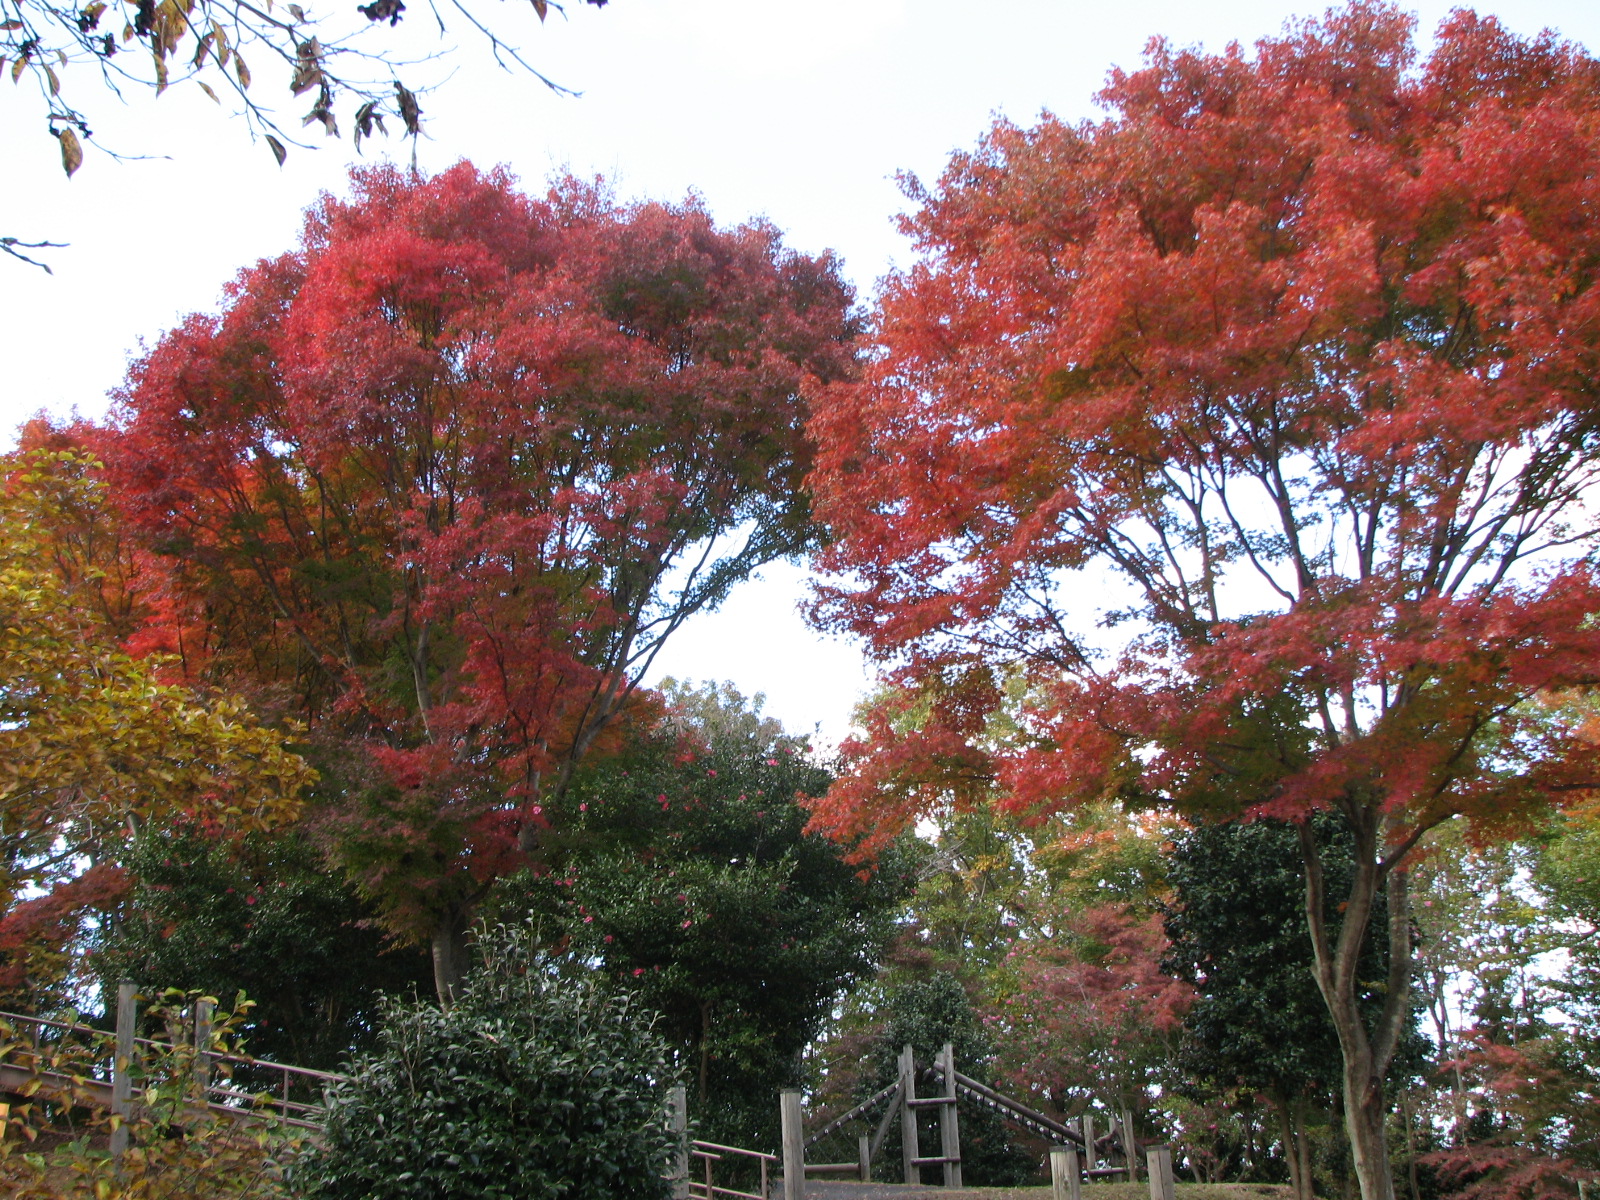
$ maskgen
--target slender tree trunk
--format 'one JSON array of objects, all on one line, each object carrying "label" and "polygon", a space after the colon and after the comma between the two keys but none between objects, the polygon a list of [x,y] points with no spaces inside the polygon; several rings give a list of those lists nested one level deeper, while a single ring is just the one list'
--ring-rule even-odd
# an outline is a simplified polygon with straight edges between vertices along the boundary
[{"label": "slender tree trunk", "polygon": [[439,919],[431,938],[431,954],[436,993],[442,1007],[449,1007],[459,993],[465,971],[467,918],[457,909],[453,908]]},{"label": "slender tree trunk", "polygon": [[[1315,957],[1315,979],[1331,1016],[1341,1047],[1344,1120],[1362,1200],[1395,1200],[1393,1176],[1387,1149],[1384,1081],[1410,1010],[1409,988],[1412,951],[1407,873],[1404,867],[1379,857],[1388,848],[1378,806],[1352,803],[1343,811],[1354,834],[1355,870],[1335,939],[1330,936],[1321,858],[1309,817],[1298,825],[1306,876],[1306,911]],[[1361,952],[1380,887],[1387,897],[1389,960],[1383,1007],[1368,1029],[1359,1008]]]},{"label": "slender tree trunk", "polygon": [[1307,1125],[1304,1100],[1302,1100],[1301,1114],[1299,1123],[1297,1148],[1300,1160],[1302,1177],[1305,1181],[1306,1195],[1311,1200],[1315,1197],[1315,1181],[1312,1162],[1312,1146]]},{"label": "slender tree trunk", "polygon": [[1290,1184],[1296,1200],[1314,1200],[1314,1189],[1309,1167],[1309,1147],[1305,1129],[1303,1102],[1297,1102],[1275,1092],[1268,1095],[1269,1101],[1278,1112],[1285,1160],[1290,1174]]},{"label": "slender tree trunk", "polygon": [[1407,1154],[1407,1171],[1410,1196],[1410,1200],[1421,1200],[1417,1161],[1415,1130],[1415,1122],[1410,1102],[1410,1093],[1403,1090],[1400,1096],[1400,1114],[1404,1124]]},{"label": "slender tree trunk", "polygon": [[712,1001],[704,999],[701,1003],[701,1022],[698,1071],[698,1099],[703,1106],[707,1100],[708,1094],[709,1047],[711,1028],[711,1017]]}]

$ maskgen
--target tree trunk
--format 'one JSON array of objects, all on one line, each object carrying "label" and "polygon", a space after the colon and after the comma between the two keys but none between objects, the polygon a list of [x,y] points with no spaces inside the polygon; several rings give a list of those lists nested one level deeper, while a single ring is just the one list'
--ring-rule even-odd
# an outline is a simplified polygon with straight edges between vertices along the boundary
[{"label": "tree trunk", "polygon": [[1268,1095],[1268,1100],[1278,1112],[1285,1159],[1289,1171],[1291,1187],[1296,1200],[1314,1200],[1314,1189],[1310,1171],[1309,1145],[1305,1129],[1303,1102],[1296,1102],[1274,1091]]},{"label": "tree trunk", "polygon": [[712,1001],[704,999],[701,1003],[701,1023],[698,1059],[698,1099],[703,1106],[706,1102],[708,1097],[709,1050],[711,1027],[711,1015]]},{"label": "tree trunk", "polygon": [[431,938],[431,951],[435,988],[441,1007],[448,1008],[458,995],[465,972],[467,920],[461,912],[453,908],[439,919]]},{"label": "tree trunk", "polygon": [[[1306,877],[1306,910],[1315,958],[1314,974],[1341,1046],[1344,1120],[1362,1200],[1396,1200],[1387,1146],[1384,1080],[1409,1014],[1409,988],[1412,951],[1407,872],[1394,858],[1380,857],[1389,848],[1378,807],[1351,803],[1343,810],[1354,834],[1355,869],[1349,894],[1343,905],[1337,938],[1330,938],[1321,857],[1309,817],[1298,824]],[[1368,1029],[1360,1011],[1360,959],[1379,888],[1387,897],[1389,959],[1383,1007]]]}]

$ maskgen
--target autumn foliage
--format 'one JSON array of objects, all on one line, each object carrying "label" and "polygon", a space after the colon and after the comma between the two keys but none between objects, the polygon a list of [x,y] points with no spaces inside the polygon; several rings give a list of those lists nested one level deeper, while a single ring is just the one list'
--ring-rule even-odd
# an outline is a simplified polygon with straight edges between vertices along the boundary
[{"label": "autumn foliage", "polygon": [[[1407,1012],[1406,854],[1430,828],[1461,814],[1483,832],[1514,826],[1520,812],[1579,796],[1597,782],[1595,747],[1529,701],[1598,679],[1600,526],[1583,500],[1600,467],[1593,396],[1600,369],[1600,228],[1586,216],[1600,199],[1600,62],[1548,35],[1528,41],[1466,11],[1450,17],[1426,61],[1416,61],[1410,21],[1388,5],[1360,2],[1256,45],[1211,56],[1153,41],[1142,69],[1112,74],[1101,123],[999,124],[974,152],[957,155],[935,188],[908,185],[916,210],[903,221],[926,261],[887,283],[865,378],[816,391],[817,505],[838,536],[822,559],[837,575],[817,604],[823,624],[861,636],[895,671],[919,717],[882,725],[846,751],[855,765],[815,811],[818,827],[880,841],[951,797],[990,796],[1034,814],[1106,796],[1206,816],[1343,814],[1355,839],[1358,867],[1339,934],[1324,927],[1317,848],[1305,838],[1318,983],[1342,1037],[1351,1137],[1367,1200],[1391,1194],[1382,1135],[1382,1079]],[[1378,890],[1388,892],[1391,948],[1386,1010],[1368,1024],[1356,1014],[1356,963]],[[995,721],[1007,694],[1024,698],[1003,729]]]},{"label": "autumn foliage", "polygon": [[356,173],[350,200],[325,199],[309,216],[300,249],[243,272],[219,315],[189,317],[135,366],[102,447],[124,511],[163,561],[172,593],[184,600],[169,629],[200,676],[250,680],[361,762],[334,825],[347,865],[403,935],[433,940],[446,988],[465,923],[491,881],[530,856],[549,820],[548,801],[634,698],[636,684],[667,635],[762,563],[806,549],[814,535],[801,485],[811,457],[799,397],[802,383],[839,381],[853,366],[849,296],[830,260],[791,253],[765,224],[719,231],[699,205],[619,204],[600,186],[566,179],[540,199],[464,164],[426,181],[387,168]]},{"label": "autumn foliage", "polygon": [[235,697],[211,695],[163,679],[163,659],[129,654],[113,619],[126,577],[101,485],[92,478],[94,463],[70,452],[42,450],[0,458],[0,849],[0,997],[17,1008],[60,997],[57,990],[73,972],[72,952],[87,914],[106,911],[127,885],[120,865],[127,840],[147,825],[189,820],[216,832],[269,829],[295,817],[314,772],[284,745],[284,732],[266,727]]},{"label": "autumn foliage", "polygon": [[1184,1015],[1195,998],[1192,987],[1162,971],[1162,957],[1168,948],[1159,917],[1131,913],[1106,904],[1067,917],[1051,939],[1019,942],[1006,963],[1015,980],[994,1022],[1012,1080],[1025,1094],[1041,1093],[1059,1109],[1097,1097],[1121,1111],[1144,1109],[1151,1084],[1175,1049]]}]

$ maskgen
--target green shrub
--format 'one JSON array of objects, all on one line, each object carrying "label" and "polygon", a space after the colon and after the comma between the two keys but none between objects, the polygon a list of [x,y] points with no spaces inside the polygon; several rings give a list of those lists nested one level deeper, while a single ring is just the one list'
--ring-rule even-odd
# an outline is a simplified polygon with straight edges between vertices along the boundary
[{"label": "green shrub", "polygon": [[502,929],[484,940],[483,962],[448,1011],[420,1002],[388,1004],[376,1051],[355,1065],[353,1079],[332,1094],[325,1143],[305,1162],[305,1190],[321,1200],[599,1200],[664,1198],[672,1140],[663,1119],[670,1070],[666,1045],[653,1029],[653,1017],[627,996],[607,994],[588,979],[561,974],[535,950],[524,931]]}]

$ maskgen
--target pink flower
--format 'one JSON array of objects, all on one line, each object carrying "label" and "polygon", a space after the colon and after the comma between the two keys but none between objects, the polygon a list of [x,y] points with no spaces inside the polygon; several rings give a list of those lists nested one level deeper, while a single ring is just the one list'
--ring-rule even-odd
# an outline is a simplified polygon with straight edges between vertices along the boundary
[{"label": "pink flower", "polygon": [[645,973],[644,968],[640,967],[641,968],[635,968],[632,973],[635,977],[639,976]]}]

